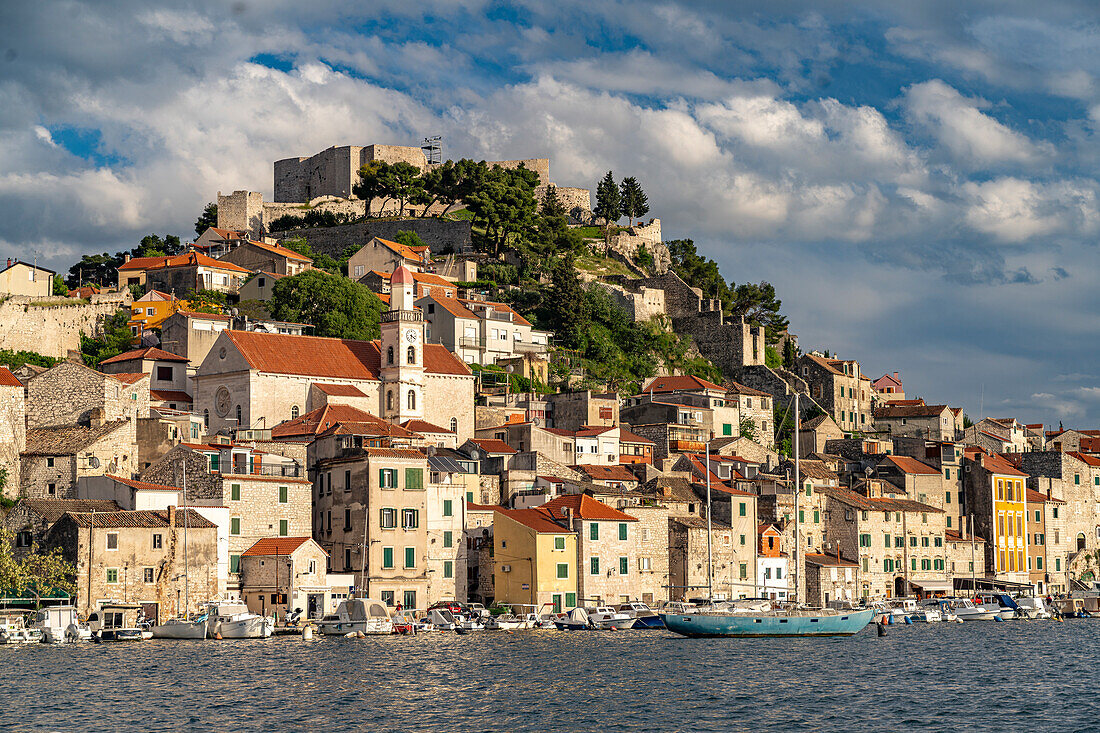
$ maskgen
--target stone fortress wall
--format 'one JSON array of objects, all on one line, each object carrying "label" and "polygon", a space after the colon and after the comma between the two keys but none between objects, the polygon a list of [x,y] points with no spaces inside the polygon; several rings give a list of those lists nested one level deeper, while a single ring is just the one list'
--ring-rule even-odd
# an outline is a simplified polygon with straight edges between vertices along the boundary
[{"label": "stone fortress wall", "polygon": [[65,358],[70,350],[79,351],[81,334],[90,336],[97,332],[103,319],[112,315],[121,308],[129,308],[132,298],[129,292],[94,294],[88,303],[77,301],[68,304],[57,298],[37,298],[26,296],[11,296],[0,302],[0,349],[25,350],[56,358]]}]

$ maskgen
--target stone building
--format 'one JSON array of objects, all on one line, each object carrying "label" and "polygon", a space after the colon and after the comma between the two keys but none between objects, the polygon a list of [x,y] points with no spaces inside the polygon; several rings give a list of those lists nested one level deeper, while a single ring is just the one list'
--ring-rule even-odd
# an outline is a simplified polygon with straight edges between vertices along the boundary
[{"label": "stone building", "polygon": [[312,384],[321,383],[353,386],[373,399],[374,413],[397,424],[431,415],[432,421],[456,434],[460,443],[473,434],[474,377],[467,366],[441,345],[425,343],[423,316],[413,305],[411,272],[400,268],[394,275],[391,310],[382,314],[381,339],[371,342],[239,331],[223,331],[194,377],[196,410],[208,415],[211,432],[229,427],[254,428],[273,426],[316,408],[309,402]]},{"label": "stone building", "polygon": [[250,272],[268,272],[280,276],[293,276],[313,268],[311,258],[277,244],[258,241],[249,240],[241,243],[219,258],[221,262],[234,264]]},{"label": "stone building", "polygon": [[147,375],[139,373],[105,374],[71,361],[65,361],[30,379],[26,385],[27,428],[90,424],[94,413],[106,422],[124,419],[136,420],[149,415],[149,383]]},{"label": "stone building", "polygon": [[327,580],[327,555],[319,545],[309,537],[273,537],[259,540],[241,555],[240,565],[242,598],[251,612],[261,615],[274,615],[278,620],[294,610],[301,610],[307,619],[321,619],[326,613],[335,612],[335,604],[330,600],[331,588]]},{"label": "stone building", "polygon": [[619,424],[619,402],[618,395],[614,393],[595,393],[590,390],[554,393],[546,396],[546,407],[548,419],[548,426],[574,431],[589,427],[611,427]]},{"label": "stone building", "polygon": [[[413,270],[413,278],[415,285],[415,298],[418,300],[429,295],[436,295],[440,297],[453,299],[458,297],[459,291],[455,282],[446,279],[434,273]],[[391,281],[392,273],[388,271],[368,270],[364,264],[358,265],[349,265],[349,276],[365,285],[380,296],[388,296],[391,291]],[[476,280],[476,273],[472,273],[474,277],[462,278],[463,281],[472,282]]]},{"label": "stone building", "polygon": [[672,600],[684,600],[707,597],[710,591],[716,597],[742,597],[750,595],[747,585],[740,580],[740,564],[733,559],[733,532],[728,525],[712,518],[711,527],[711,555],[713,568],[708,576],[708,524],[705,518],[690,516],[678,516],[668,520],[669,574],[669,594]]},{"label": "stone building", "polygon": [[20,495],[27,498],[40,499],[55,499],[76,498],[75,487],[81,477],[114,474],[130,476],[139,468],[135,422],[126,419],[107,422],[94,421],[91,426],[74,426],[34,428],[27,431],[26,449],[20,454]]},{"label": "stone building", "polygon": [[3,527],[14,534],[14,555],[20,557],[31,551],[35,545],[41,546],[50,528],[66,513],[117,512],[123,508],[113,500],[81,499],[20,499],[3,518]]},{"label": "stone building", "polygon": [[867,431],[873,429],[872,412],[872,391],[869,379],[862,375],[857,361],[826,358],[812,353],[802,355],[797,364],[798,375],[808,383],[812,399],[832,416],[840,428],[846,432]]},{"label": "stone building", "polygon": [[0,366],[0,472],[3,476],[0,486],[0,494],[10,499],[16,495],[21,484],[20,463],[20,455],[26,448],[26,410],[25,391],[23,385],[6,367]]},{"label": "stone building", "polygon": [[800,457],[805,458],[817,453],[825,453],[828,440],[836,440],[843,439],[844,434],[832,417],[826,413],[800,423],[799,442]]},{"label": "stone building", "polygon": [[[733,433],[740,435],[744,434],[769,449],[774,448],[774,426],[773,399],[770,394],[736,382],[730,382],[726,394],[726,402],[737,406],[740,430]],[[750,421],[752,435],[747,435]]]},{"label": "stone building", "polygon": [[[1048,535],[1052,539],[1056,530],[1054,526],[1057,522],[1053,505],[1065,505],[1064,501],[1056,499],[1039,491],[1029,488],[1025,491],[1029,524],[1026,540],[1028,547],[1028,561],[1029,581],[1039,594],[1063,592],[1070,587],[1067,576],[1068,566],[1065,562],[1059,563],[1059,571],[1054,570],[1054,558],[1065,558],[1065,549],[1057,544],[1048,543]],[[1052,521],[1050,526],[1046,523],[1049,517]]]},{"label": "stone building", "polygon": [[168,406],[164,403],[176,403],[180,409],[191,406],[191,386],[187,368],[188,358],[154,347],[148,347],[123,353],[100,362],[99,367],[105,373],[115,375],[143,373],[149,375],[149,400],[160,406]]},{"label": "stone building", "polygon": [[825,606],[832,602],[840,601],[857,602],[858,586],[856,582],[856,575],[859,564],[835,555],[807,553],[805,563],[807,578],[806,582],[807,592],[804,602],[813,606]]},{"label": "stone building", "polygon": [[162,326],[161,345],[188,359],[188,375],[192,376],[210,351],[221,332],[232,327],[232,317],[225,315],[189,312],[180,310],[166,318]]},{"label": "stone building", "polygon": [[356,280],[373,271],[391,273],[403,266],[414,273],[424,271],[430,265],[431,252],[428,246],[411,246],[378,237],[374,237],[355,252],[348,260],[348,275]]},{"label": "stone building", "polygon": [[1030,476],[1029,486],[1056,500],[1064,500],[1064,504],[1053,503],[1044,506],[1049,515],[1045,518],[1047,541],[1047,564],[1053,563],[1052,577],[1066,572],[1076,556],[1090,556],[1100,547],[1100,457],[1086,453],[1051,451],[1027,451],[1018,456],[1019,468]]},{"label": "stone building", "polygon": [[946,405],[890,405],[874,408],[874,427],[878,430],[896,436],[918,437],[934,441],[954,441],[962,437],[956,434],[953,410]]},{"label": "stone building", "polygon": [[230,262],[217,260],[198,252],[191,251],[180,255],[169,257],[153,258],[158,261],[146,265],[144,270],[146,287],[164,292],[180,298],[192,290],[212,290],[224,293],[235,293],[248,275],[250,270]]},{"label": "stone building", "polygon": [[[171,507],[162,511],[126,511],[95,513],[65,513],[45,536],[44,547],[61,547],[63,557],[76,565],[76,607],[85,616],[102,601],[110,600],[141,604],[147,617],[154,621],[196,611],[206,602],[218,598],[217,526],[192,509],[179,510]],[[184,555],[184,526],[188,537],[186,561]],[[185,596],[190,605],[184,607]]]},{"label": "stone building", "polygon": [[493,558],[493,523],[495,512],[502,507],[495,505],[484,505],[467,501],[463,534],[463,542],[466,552],[467,599],[472,602],[480,602],[488,607],[495,598]]}]

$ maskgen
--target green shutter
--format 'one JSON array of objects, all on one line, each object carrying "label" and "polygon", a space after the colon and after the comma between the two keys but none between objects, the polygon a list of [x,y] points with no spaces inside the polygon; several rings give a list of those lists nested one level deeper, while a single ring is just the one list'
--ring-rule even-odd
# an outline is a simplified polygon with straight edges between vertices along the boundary
[{"label": "green shutter", "polygon": [[230,555],[229,573],[239,573],[240,555]]},{"label": "green shutter", "polygon": [[231,500],[236,501],[240,501],[241,492],[241,488],[240,484],[231,484]]},{"label": "green shutter", "polygon": [[628,558],[624,557],[619,557],[619,574],[624,575],[628,574]]},{"label": "green shutter", "polygon": [[598,541],[599,537],[599,526],[597,522],[590,522],[590,540],[594,541]]},{"label": "green shutter", "polygon": [[885,547],[890,549],[891,545],[891,536],[888,532],[884,535],[885,543]]},{"label": "green shutter", "polygon": [[557,578],[564,579],[569,577],[568,572],[568,567],[569,567],[567,563],[557,563]]},{"label": "green shutter", "polygon": [[234,516],[231,520],[230,535],[240,535],[240,518]]},{"label": "green shutter", "polygon": [[619,540],[623,541],[627,540],[628,532],[628,527],[627,523],[620,523],[618,527],[618,532]]},{"label": "green shutter", "polygon": [[747,516],[747,510],[746,503],[742,502],[739,505],[739,516],[743,517]]},{"label": "green shutter", "polygon": [[415,552],[415,548],[411,547],[407,547],[405,550],[405,558],[404,562],[406,568],[415,568],[416,564]]},{"label": "green shutter", "polygon": [[565,537],[555,537],[555,550],[565,550]]},{"label": "green shutter", "polygon": [[444,561],[443,576],[445,578],[453,578],[453,561]]},{"label": "green shutter", "polygon": [[443,500],[443,516],[448,517],[453,516],[453,511],[452,500]]},{"label": "green shutter", "polygon": [[392,569],[394,566],[394,547],[383,547],[382,558],[382,567],[386,569]]},{"label": "green shutter", "polygon": [[804,510],[799,509],[799,520],[800,524],[805,522]]},{"label": "green shutter", "polygon": [[280,536],[288,536],[288,520],[283,519],[279,521],[279,532]]},{"label": "green shutter", "polygon": [[576,593],[565,593],[566,607],[576,607]]},{"label": "green shutter", "polygon": [[474,502],[474,492],[472,491],[468,491],[466,495],[466,501],[471,504],[475,503]]},{"label": "green shutter", "polygon": [[288,486],[279,486],[279,503],[288,503]]},{"label": "green shutter", "polygon": [[732,425],[727,423],[728,424],[723,424],[723,436],[732,436]]},{"label": "green shutter", "polygon": [[814,523],[820,523],[820,517],[819,510],[814,509]]},{"label": "green shutter", "polygon": [[451,548],[453,545],[453,535],[452,531],[445,531],[443,539],[443,546],[446,548]]},{"label": "green shutter", "polygon": [[[599,557],[590,557],[590,575],[599,575],[600,571],[600,562]],[[558,577],[562,577],[560,573]]]},{"label": "green shutter", "polygon": [[423,469],[419,468],[405,468],[405,490],[418,490],[423,489]]},{"label": "green shutter", "polygon": [[386,487],[385,478],[385,469],[378,469],[378,483],[379,487]]}]

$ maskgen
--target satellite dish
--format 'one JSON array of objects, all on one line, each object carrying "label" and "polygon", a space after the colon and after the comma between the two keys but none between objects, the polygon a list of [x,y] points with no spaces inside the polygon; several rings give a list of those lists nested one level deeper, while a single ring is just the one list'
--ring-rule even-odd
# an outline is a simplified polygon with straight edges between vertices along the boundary
[{"label": "satellite dish", "polygon": [[101,465],[100,461],[98,457],[92,456],[89,462],[90,466],[94,469],[98,469]]},{"label": "satellite dish", "polygon": [[510,374],[514,372],[514,367],[513,365],[510,365],[506,366],[505,371]]},{"label": "satellite dish", "polygon": [[532,418],[532,424],[537,427],[541,424],[541,419],[537,417],[533,417],[535,418]]},{"label": "satellite dish", "polygon": [[868,478],[872,476],[874,472],[874,469],[870,466],[869,466],[864,469],[865,474]]},{"label": "satellite dish", "polygon": [[480,454],[478,450],[475,449],[470,452],[470,456],[472,460],[477,460],[480,458]]}]

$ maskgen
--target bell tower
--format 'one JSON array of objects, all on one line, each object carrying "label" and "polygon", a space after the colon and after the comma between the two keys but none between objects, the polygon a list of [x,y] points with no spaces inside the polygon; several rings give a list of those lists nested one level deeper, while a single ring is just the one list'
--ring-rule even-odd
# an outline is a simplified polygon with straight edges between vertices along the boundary
[{"label": "bell tower", "polygon": [[424,414],[423,398],[424,376],[424,326],[423,315],[415,306],[416,286],[413,273],[402,264],[391,274],[390,310],[381,313],[381,409],[379,414],[385,419],[400,423],[413,418],[422,418]]}]

